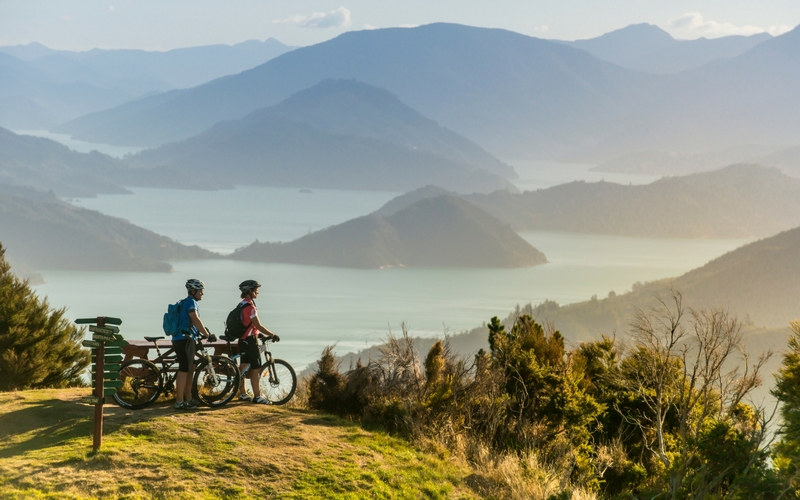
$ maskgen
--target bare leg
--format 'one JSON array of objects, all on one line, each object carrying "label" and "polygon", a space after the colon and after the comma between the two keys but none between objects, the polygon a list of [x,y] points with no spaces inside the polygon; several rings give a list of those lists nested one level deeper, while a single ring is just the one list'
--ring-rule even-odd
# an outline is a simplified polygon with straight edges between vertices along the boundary
[{"label": "bare leg", "polygon": [[[178,371],[176,378],[176,402],[182,402],[186,400],[185,395],[187,383],[187,381],[191,379],[190,376],[190,372],[182,372]],[[190,394],[189,401],[191,398],[191,389]]]},{"label": "bare leg", "polygon": [[194,366],[191,366],[186,378],[184,392],[184,401],[190,401],[193,399],[192,392],[192,383],[194,371]]},{"label": "bare leg", "polygon": [[252,370],[249,374],[249,378],[251,383],[254,398],[260,397],[260,384],[259,386],[261,369],[257,368]]},{"label": "bare leg", "polygon": [[243,395],[246,394],[245,379],[244,374],[247,369],[250,365],[246,363],[244,364],[240,364],[239,368],[241,376],[241,381],[239,389],[239,395]]}]

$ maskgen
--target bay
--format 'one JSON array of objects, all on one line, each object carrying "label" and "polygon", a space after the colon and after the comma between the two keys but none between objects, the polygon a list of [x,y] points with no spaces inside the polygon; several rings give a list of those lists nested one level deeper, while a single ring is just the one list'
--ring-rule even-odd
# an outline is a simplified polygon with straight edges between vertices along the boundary
[{"label": "bay", "polygon": [[274,354],[300,368],[316,359],[323,348],[334,343],[339,354],[361,349],[384,339],[388,331],[399,332],[403,321],[414,336],[441,336],[444,332],[455,333],[481,325],[495,315],[505,317],[516,304],[537,303],[549,298],[562,304],[588,300],[593,294],[603,298],[612,290],[622,294],[634,283],[678,275],[746,242],[742,240],[667,240],[558,233],[530,232],[522,236],[546,254],[550,263],[526,269],[397,268],[369,270],[215,260],[173,262],[174,273],[122,273],[59,271],[42,271],[46,283],[35,288],[39,294],[47,296],[52,306],[68,306],[67,316],[73,318],[103,315],[123,318],[120,332],[128,339],[139,339],[146,335],[161,335],[161,320],[167,304],[185,296],[183,284],[189,278],[203,279],[208,289],[200,305],[200,316],[214,334],[222,332],[224,318],[238,301],[238,283],[246,279],[256,279],[264,285],[257,305],[263,322],[283,339],[273,347]]},{"label": "bay", "polygon": [[[517,304],[536,303],[548,299],[567,304],[630,290],[632,284],[679,275],[747,242],[743,240],[686,240],[638,238],[529,231],[521,235],[548,257],[548,264],[524,269],[402,268],[371,270],[213,260],[173,262],[173,273],[119,273],[40,270],[46,282],[35,289],[56,307],[67,307],[68,318],[103,316],[122,317],[121,333],[128,339],[162,335],[161,322],[167,305],[185,296],[184,282],[190,278],[202,278],[207,287],[199,315],[214,333],[222,333],[224,319],[238,301],[238,282],[254,278],[264,284],[258,305],[263,322],[283,338],[272,352],[300,368],[317,359],[324,346],[335,344],[337,353],[356,351],[383,340],[389,331],[399,332],[404,322],[412,335],[437,336],[469,330],[496,316],[505,317]],[[208,192],[135,188],[132,195],[102,195],[95,198],[74,200],[74,204],[119,217],[179,241],[224,253],[254,241],[290,241],[310,232],[374,211],[399,193],[321,190],[306,192],[289,188],[241,187],[235,190]],[[555,164],[525,172],[525,182],[545,184],[561,181]],[[588,166],[575,166],[573,175],[588,171]]]}]

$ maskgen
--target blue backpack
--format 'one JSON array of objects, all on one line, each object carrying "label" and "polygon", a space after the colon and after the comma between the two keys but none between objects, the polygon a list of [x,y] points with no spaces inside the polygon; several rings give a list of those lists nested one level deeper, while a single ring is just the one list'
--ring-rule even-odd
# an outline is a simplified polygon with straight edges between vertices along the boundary
[{"label": "blue backpack", "polygon": [[168,305],[167,311],[164,315],[163,320],[163,329],[166,335],[173,336],[180,333],[180,315],[181,307],[185,299],[184,299],[173,304]]}]

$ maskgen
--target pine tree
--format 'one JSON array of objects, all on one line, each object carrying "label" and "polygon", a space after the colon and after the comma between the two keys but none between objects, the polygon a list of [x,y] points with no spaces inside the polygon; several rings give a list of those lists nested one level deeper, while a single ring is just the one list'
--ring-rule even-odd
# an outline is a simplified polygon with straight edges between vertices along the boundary
[{"label": "pine tree", "polygon": [[797,478],[800,473],[800,322],[796,321],[791,323],[791,334],[788,344],[789,350],[784,354],[782,364],[776,375],[776,385],[772,392],[781,404],[780,410],[782,422],[779,434],[781,438],[774,448],[774,464],[790,481],[794,487],[799,489]]},{"label": "pine tree", "polygon": [[59,387],[71,385],[82,385],[81,375],[89,363],[89,353],[80,346],[85,331],[78,328],[65,317],[65,309],[52,310],[46,299],[39,299],[26,281],[21,280],[11,273],[10,266],[5,258],[5,250],[0,243],[0,391],[32,388]]}]

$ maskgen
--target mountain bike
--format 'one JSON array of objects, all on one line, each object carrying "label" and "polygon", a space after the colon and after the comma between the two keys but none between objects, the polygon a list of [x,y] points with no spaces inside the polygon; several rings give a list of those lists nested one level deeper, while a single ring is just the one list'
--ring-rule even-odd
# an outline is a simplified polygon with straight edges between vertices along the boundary
[{"label": "mountain bike", "polygon": [[[142,359],[134,359],[121,363],[120,376],[123,386],[117,389],[114,398],[120,406],[130,409],[141,409],[153,403],[163,394],[171,394],[175,392],[175,383],[177,371],[177,358],[171,348],[162,354],[157,342],[166,337],[144,337],[145,341],[153,342],[158,356],[154,360]],[[237,393],[240,381],[240,374],[235,362],[226,356],[211,356],[198,339],[196,355],[198,361],[195,365],[192,390],[193,397],[210,407],[219,407],[231,401]]]},{"label": "mountain bike", "polygon": [[[259,346],[259,351],[265,358],[265,362],[262,366],[259,384],[261,395],[275,405],[282,405],[290,401],[296,391],[297,383],[297,376],[292,366],[287,362],[281,359],[275,359],[270,350],[268,344],[272,340],[260,334],[258,337],[261,342]],[[228,345],[228,352],[232,354],[231,341],[239,340],[222,335],[219,339],[226,341]],[[241,384],[247,379],[246,375],[250,368],[249,364],[241,375]],[[232,361],[240,360],[241,352],[230,357]]]}]

